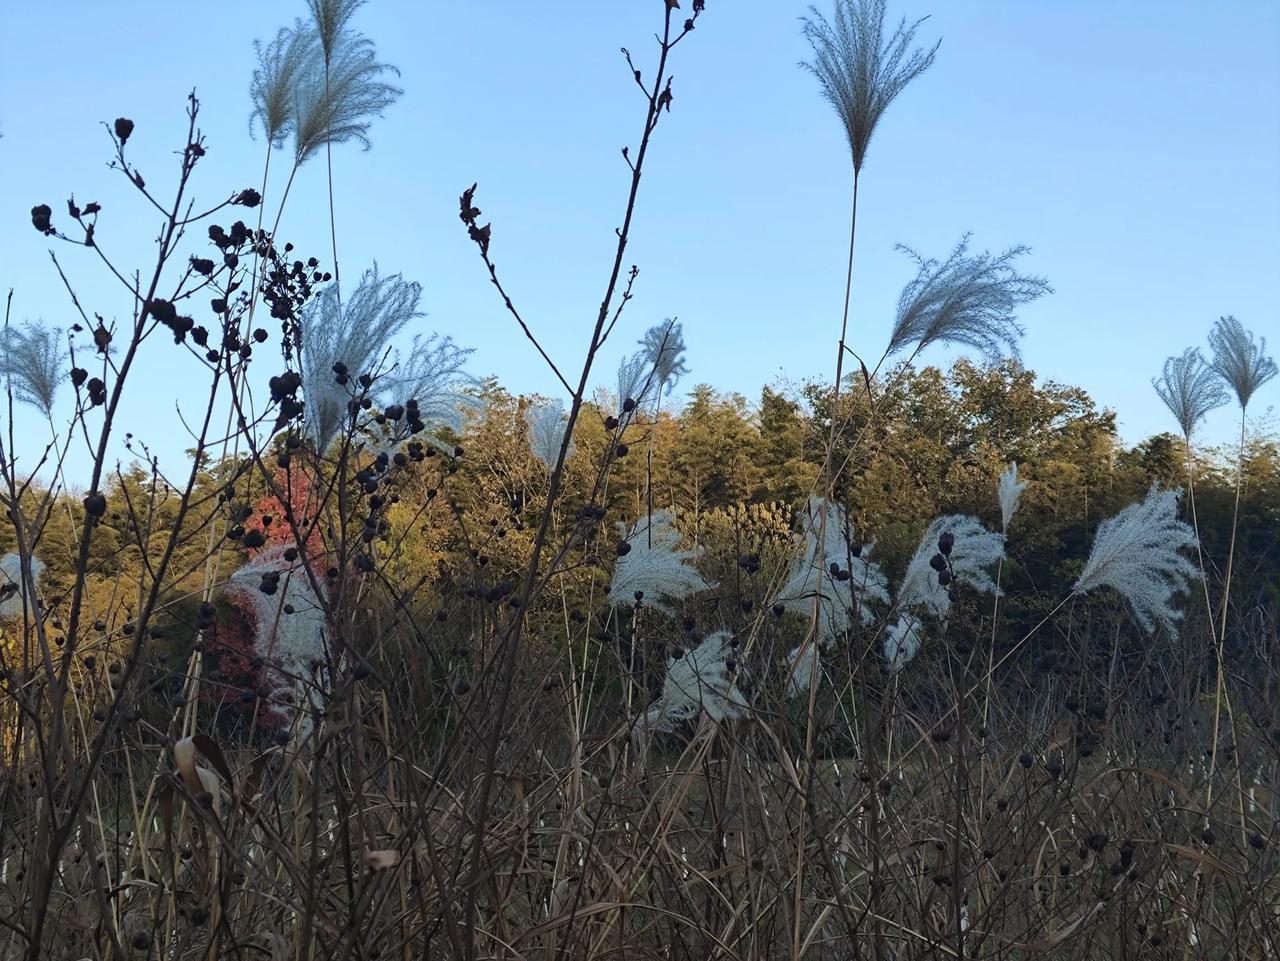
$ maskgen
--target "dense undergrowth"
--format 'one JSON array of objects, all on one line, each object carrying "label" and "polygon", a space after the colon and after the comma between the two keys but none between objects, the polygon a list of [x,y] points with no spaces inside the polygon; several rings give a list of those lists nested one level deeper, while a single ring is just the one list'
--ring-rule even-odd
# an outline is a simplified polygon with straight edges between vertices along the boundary
[{"label": "dense undergrowth", "polygon": [[[34,206],[31,222],[63,259],[97,260],[135,305],[127,321],[109,325],[67,285],[78,320],[66,329],[7,322],[0,629],[0,956],[35,958],[1197,958],[1276,958],[1280,952],[1280,579],[1280,447],[1247,419],[1276,372],[1264,346],[1231,317],[1213,327],[1208,348],[1169,359],[1156,385],[1181,431],[1126,448],[1084,391],[1036,380],[1015,358],[1018,307],[1050,290],[1015,267],[1025,250],[919,259],[880,363],[845,370],[851,333],[842,325],[835,378],[748,401],[701,385],[680,405],[671,389],[686,372],[680,324],[651,327],[606,389],[595,359],[609,338],[626,339],[638,272],[624,257],[647,156],[672,110],[671,61],[695,44],[705,4],[660,2],[652,64],[624,51],[644,115],[639,138],[623,155],[629,184],[605,292],[577,370],[552,363],[489,256],[502,235],[481,215],[476,185],[460,192],[459,217],[501,305],[564,390],[555,398],[517,397],[467,374],[465,349],[419,333],[421,289],[397,274],[339,278],[337,229],[300,251],[274,237],[297,168],[368,132],[399,95],[372,44],[350,26],[359,0],[310,0],[311,15],[258,49],[253,118],[267,141],[262,181],[193,216],[202,142],[195,95],[169,194],[147,184],[130,160],[131,119],[110,125],[114,167],[165,220],[150,268],[96,235],[99,205]],[[807,20],[813,71],[848,132],[856,193],[875,121],[938,50],[914,47],[917,24],[890,29],[878,0],[838,0],[833,18]],[[166,475],[115,419],[139,355],[169,351],[204,414],[184,476]],[[1232,398],[1241,408],[1240,444],[1207,451],[1192,443],[1202,414]],[[967,345],[983,357],[943,371],[914,363],[929,343]],[[63,470],[72,444],[90,450],[90,477]],[[270,179],[272,149],[292,146],[292,167]],[[136,460],[114,469],[121,442]]]}]

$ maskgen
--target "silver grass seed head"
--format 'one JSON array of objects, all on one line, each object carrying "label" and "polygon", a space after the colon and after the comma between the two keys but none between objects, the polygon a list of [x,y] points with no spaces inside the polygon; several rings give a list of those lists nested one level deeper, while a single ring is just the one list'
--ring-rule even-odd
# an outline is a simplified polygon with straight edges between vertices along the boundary
[{"label": "silver grass seed head", "polygon": [[653,372],[651,388],[656,391],[668,391],[688,370],[685,360],[686,349],[681,324],[672,318],[647,330],[641,341],[644,355]]},{"label": "silver grass seed head", "polygon": [[[535,457],[550,470],[554,468],[564,441],[568,421],[563,402],[559,400],[542,400],[530,406],[525,412],[530,448]],[[572,454],[573,444],[570,440],[568,455]]]},{"label": "silver grass seed head", "polygon": [[[306,306],[301,316],[300,362],[306,408],[306,420],[319,452],[325,450],[347,420],[348,403],[353,397],[358,376],[381,374],[389,356],[392,338],[422,314],[418,309],[421,292],[420,284],[405,281],[400,274],[380,277],[376,265],[364,274],[355,290],[342,302],[332,285]],[[346,384],[341,384],[333,369],[340,364],[350,374]]]},{"label": "silver grass seed head", "polygon": [[1219,318],[1209,336],[1209,343],[1213,353],[1212,367],[1230,387],[1235,394],[1242,410],[1246,409],[1254,393],[1264,384],[1277,375],[1277,363],[1266,355],[1266,339],[1260,337],[1256,343],[1253,335],[1233,315]]},{"label": "silver grass seed head", "polygon": [[641,519],[627,532],[619,545],[607,600],[611,606],[643,604],[668,613],[674,612],[670,601],[680,601],[705,587],[705,581],[693,565],[701,553],[701,549],[683,550],[679,548],[681,537],[673,525],[675,515],[667,509]]},{"label": "silver grass seed head", "polygon": [[817,604],[819,609],[818,640],[825,647],[849,629],[855,614],[864,625],[873,624],[875,617],[872,604],[889,604],[888,582],[878,564],[871,560],[874,544],[856,545],[845,507],[837,502],[813,496],[807,503],[802,516],[804,547],[793,563],[790,576],[771,603],[800,616],[812,617]]},{"label": "silver grass seed head", "polygon": [[[251,613],[254,651],[268,666],[267,672],[273,690],[294,692],[294,704],[273,700],[270,710],[288,722],[301,723],[301,733],[306,733],[310,724],[308,716],[298,714],[297,705],[304,702],[312,708],[321,707],[319,690],[309,682],[319,665],[327,664],[329,654],[324,609],[301,560],[291,560],[288,546],[279,546],[261,552],[231,575],[224,587],[224,593],[236,599],[245,610]],[[270,594],[262,589],[268,581],[274,587]]]},{"label": "silver grass seed head", "polygon": [[899,589],[896,604],[899,610],[921,610],[940,620],[950,612],[950,589],[940,584],[938,571],[933,565],[933,559],[939,552],[939,540],[949,534],[951,541],[949,560],[956,582],[973,590],[998,595],[999,591],[987,570],[1004,557],[1004,539],[1002,535],[986,530],[976,518],[964,515],[947,515],[935,519],[926,530],[912,559]]},{"label": "silver grass seed head", "polygon": [[918,351],[934,343],[958,344],[974,348],[990,360],[1005,355],[1018,356],[1018,341],[1024,331],[1014,316],[1017,308],[1053,291],[1045,279],[1019,274],[1012,263],[1029,250],[1025,247],[1014,247],[995,257],[988,252],[970,256],[967,251],[970,234],[965,235],[945,261],[926,260],[906,246],[898,245],[918,263],[917,276],[902,290],[887,354],[893,354],[913,344]]},{"label": "silver grass seed head", "polygon": [[292,28],[281,28],[274,39],[265,44],[255,39],[254,46],[258,61],[251,80],[250,93],[253,109],[250,115],[250,133],[259,125],[271,148],[282,148],[291,133],[295,117],[294,109],[300,80],[313,68],[314,60],[319,55],[318,40],[315,30],[298,19]]},{"label": "silver grass seed head", "polygon": [[331,58],[335,49],[344,33],[346,27],[355,12],[364,4],[365,0],[308,0],[314,28],[322,51],[326,59]]},{"label": "silver grass seed head", "polygon": [[327,78],[325,61],[320,55],[309,58],[305,68],[297,75],[292,107],[296,165],[300,165],[328,144],[339,144],[354,140],[367,150],[372,146],[368,134],[374,118],[380,117],[404,92],[384,80],[388,74],[399,75],[395,67],[378,62],[373,42],[359,34],[345,33],[340,36],[328,62]]},{"label": "silver grass seed head", "polygon": [[627,411],[627,404],[632,405],[632,410],[638,407],[641,397],[645,392],[647,382],[651,374],[651,369],[647,366],[643,353],[635,353],[625,357],[620,361],[617,376],[617,406],[619,418],[631,417],[631,411]]},{"label": "silver grass seed head", "polygon": [[1204,360],[1198,349],[1190,347],[1179,356],[1170,357],[1165,361],[1161,376],[1152,380],[1154,389],[1178,422],[1185,439],[1189,441],[1196,425],[1209,411],[1227,403],[1227,393],[1216,370]]},{"label": "silver grass seed head", "polygon": [[[470,389],[475,386],[475,378],[465,372],[465,365],[474,348],[459,347],[449,336],[434,333],[429,335],[414,335],[407,351],[392,350],[394,365],[379,382],[379,397],[384,400],[405,402],[411,399],[415,401],[421,420],[428,425],[448,428],[456,432],[461,430],[464,414],[478,406],[479,400]],[[439,443],[437,438],[427,434],[428,441]]]},{"label": "silver grass seed head", "polygon": [[673,319],[669,319],[650,328],[639,342],[641,349],[620,362],[618,374],[618,400],[620,417],[627,418],[636,410],[658,402],[659,398],[670,391],[682,376],[689,371],[685,361],[685,347],[681,324]]},{"label": "silver grass seed head", "polygon": [[832,19],[828,20],[814,6],[803,20],[803,33],[813,49],[812,60],[800,64],[818,79],[824,96],[837,112],[845,129],[856,176],[861,171],[874,130],[882,114],[907,85],[932,64],[940,42],[928,49],[914,47],[916,30],[923,19],[909,25],[904,18],[886,38],[886,0],[836,0]]},{"label": "silver grass seed head", "polygon": [[1002,530],[1007,533],[1008,527],[1017,510],[1022,492],[1027,487],[1027,482],[1018,480],[1018,465],[1012,461],[998,479],[998,500],[1001,508]]},{"label": "silver grass seed head", "polygon": [[[223,590],[241,600],[255,614],[255,642],[260,655],[301,663],[323,657],[325,625],[323,609],[302,561],[297,558],[288,560],[296,554],[287,545],[264,549],[230,576]],[[264,573],[278,580],[278,589],[270,594],[260,590]],[[293,614],[283,612],[286,604],[294,608]]]},{"label": "silver grass seed head", "polygon": [[1157,623],[1172,632],[1181,614],[1171,606],[1173,596],[1199,577],[1199,570],[1179,551],[1194,548],[1197,542],[1193,528],[1177,518],[1178,490],[1161,490],[1153,484],[1145,500],[1130,505],[1100,524],[1095,535],[1091,553],[1073,589],[1073,595],[1082,595],[1102,587],[1112,588],[1127,600],[1135,617],[1147,632],[1153,632]]},{"label": "silver grass seed head", "polygon": [[656,730],[670,730],[705,713],[712,721],[718,723],[746,717],[750,710],[749,704],[736,683],[739,669],[729,631],[719,631],[708,636],[693,649],[668,660],[667,672],[659,698],[645,714],[645,724]]},{"label": "silver grass seed head", "polygon": [[[306,420],[317,450],[324,451],[348,421],[348,406],[355,395],[359,377],[366,374],[376,377],[368,395],[381,406],[415,400],[422,422],[456,427],[468,399],[464,390],[471,382],[463,370],[469,350],[457,347],[447,336],[415,337],[406,353],[396,350],[394,340],[414,321],[423,316],[419,308],[421,289],[417,283],[405,281],[401,275],[380,276],[376,266],[365,272],[355,290],[341,302],[331,285],[302,311],[300,360]],[[340,384],[334,368],[340,363],[347,373]]]},{"label": "silver grass seed head", "polygon": [[[25,581],[23,573],[23,560],[19,554],[10,551],[0,558],[0,620],[14,620],[22,618],[24,613],[29,607]],[[46,567],[45,563],[33,555],[29,560],[31,580],[38,588],[40,578]]]},{"label": "silver grass seed head", "polygon": [[51,415],[57,389],[69,375],[67,367],[68,353],[63,335],[43,322],[28,322],[19,327],[7,327],[0,334],[0,375],[3,375],[16,400],[34,407],[47,417]]}]

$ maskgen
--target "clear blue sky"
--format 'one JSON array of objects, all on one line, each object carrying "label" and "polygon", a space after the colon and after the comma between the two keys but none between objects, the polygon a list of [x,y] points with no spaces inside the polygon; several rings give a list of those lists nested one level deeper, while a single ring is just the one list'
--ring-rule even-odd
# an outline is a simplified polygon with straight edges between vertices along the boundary
[{"label": "clear blue sky", "polygon": [[[1024,361],[1043,377],[1080,385],[1117,413],[1127,442],[1174,426],[1148,384],[1166,356],[1200,342],[1218,315],[1232,312],[1280,349],[1280,13],[1274,0],[1014,2],[1010,0],[901,0],[890,15],[931,16],[919,35],[943,40],[936,64],[893,104],[876,133],[863,174],[852,344],[864,356],[881,353],[899,291],[914,271],[895,243],[943,256],[967,229],[976,248],[1031,245],[1025,268],[1048,277],[1057,293],[1025,310]],[[628,183],[619,147],[636,143],[643,108],[618,49],[627,45],[649,74],[660,0],[475,0],[465,3],[370,0],[354,24],[376,41],[381,58],[400,67],[405,95],[374,128],[372,152],[348,144],[333,151],[344,284],[373,260],[424,285],[425,325],[476,348],[471,370],[498,376],[512,391],[554,393],[554,383],[502,309],[457,218],[457,194],[475,180],[503,280],[555,359],[574,371],[600,299]],[[603,384],[646,326],[672,315],[684,321],[693,382],[757,396],[762,384],[830,376],[843,286],[850,167],[840,123],[797,62],[808,53],[800,32],[801,0],[708,0],[705,18],[675,56],[674,110],[657,133],[628,260],[641,266],[636,298],[599,368]],[[226,0],[213,9],[159,0],[46,0],[38,4],[6,3],[0,16],[0,286],[15,288],[15,317],[70,323],[75,315],[28,217],[33,203],[50,203],[58,216],[69,193],[104,204],[98,242],[123,261],[145,266],[156,220],[105,166],[110,146],[100,122],[124,114],[137,123],[129,152],[153,186],[170,182],[184,127],[184,93],[197,87],[210,151],[197,177],[197,195],[212,202],[259,181],[265,146],[247,135],[252,44],[305,12],[305,2]],[[171,429],[187,363],[157,338],[143,367],[151,389],[135,393],[122,422],[174,465],[186,440]],[[329,247],[322,161],[309,164],[295,185],[280,236],[321,257]],[[88,309],[124,318],[129,302],[84,249],[64,248],[59,252]],[[1211,414],[1206,439],[1229,437],[1233,414]],[[1254,402],[1259,412],[1278,400],[1274,382]]]}]

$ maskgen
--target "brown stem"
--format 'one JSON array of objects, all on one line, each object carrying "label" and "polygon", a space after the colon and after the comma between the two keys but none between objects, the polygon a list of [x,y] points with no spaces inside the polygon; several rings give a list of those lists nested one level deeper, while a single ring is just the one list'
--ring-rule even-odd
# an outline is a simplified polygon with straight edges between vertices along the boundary
[{"label": "brown stem", "polygon": [[570,410],[559,454],[551,474],[548,494],[526,568],[512,619],[497,644],[501,659],[497,696],[483,752],[483,767],[476,809],[464,909],[464,928],[467,933],[466,960],[473,961],[476,950],[475,918],[477,897],[481,888],[481,863],[496,771],[497,754],[510,703],[525,615],[537,585],[541,558],[550,531],[575,424],[582,409],[594,361],[601,344],[623,268],[624,258],[634,217],[645,158],[662,109],[670,104],[669,79],[666,74],[667,61],[673,47],[690,31],[688,27],[672,39],[672,6],[666,5],[658,66],[648,105],[641,140],[632,170],[631,183],[622,226],[618,230],[614,261]]},{"label": "brown stem", "polygon": [[[855,245],[858,190],[859,176],[855,168],[853,184],[846,285],[830,418],[831,424],[826,454],[822,468],[824,499],[833,499],[837,473],[830,470],[833,461],[837,434],[839,400],[850,306]],[[802,876],[804,845],[801,839],[796,855],[793,915],[793,957],[798,957],[801,950],[803,889]],[[805,737],[805,765],[811,766],[818,670],[811,673]],[[817,646],[822,597],[820,589],[816,594],[810,632],[800,646],[798,658],[807,657],[809,645]],[[824,505],[819,522],[816,558],[819,563],[819,579],[825,577],[825,545],[828,512]],[[807,808],[806,796],[799,798],[798,837],[804,837]]]}]

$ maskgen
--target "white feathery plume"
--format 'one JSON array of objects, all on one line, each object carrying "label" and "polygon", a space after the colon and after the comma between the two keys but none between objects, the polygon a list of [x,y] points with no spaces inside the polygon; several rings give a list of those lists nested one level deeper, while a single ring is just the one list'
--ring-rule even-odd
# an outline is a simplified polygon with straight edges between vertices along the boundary
[{"label": "white feathery plume", "polygon": [[696,647],[681,656],[670,658],[661,693],[643,717],[643,725],[651,730],[670,731],[704,713],[715,723],[746,717],[750,706],[734,681],[736,666],[734,649],[730,646],[731,634],[727,631],[719,631],[708,636]]},{"label": "white feathery plume", "polygon": [[1005,351],[1017,357],[1017,342],[1023,331],[1013,315],[1016,308],[1052,291],[1045,279],[1018,274],[1011,264],[1029,248],[1019,246],[993,257],[988,251],[976,256],[967,256],[968,234],[964,235],[945,262],[923,258],[909,248],[898,245],[918,263],[918,274],[902,291],[887,356],[913,344],[922,349],[935,342],[968,345],[990,358],[999,358]]},{"label": "white feathery plume", "polygon": [[250,133],[259,124],[270,146],[281,149],[290,134],[295,117],[293,111],[299,78],[305,75],[318,52],[316,32],[299,19],[292,28],[281,28],[274,40],[265,45],[256,39],[254,45],[259,63],[252,76],[250,91],[253,108],[250,118]]},{"label": "white feathery plume", "polygon": [[679,550],[680,534],[673,528],[674,514],[666,509],[640,519],[626,534],[619,548],[620,553],[614,567],[608,599],[611,606],[637,603],[637,592],[646,605],[670,613],[674,610],[667,601],[680,601],[704,587],[706,582],[692,565],[701,553],[701,549]]},{"label": "white feathery plume", "polygon": [[[850,540],[851,530],[843,504],[811,496],[804,510],[804,549],[793,565],[790,577],[772,602],[802,616],[812,617],[816,599],[821,596],[819,634],[819,643],[826,646],[847,630],[856,611],[863,624],[874,623],[875,616],[868,602],[889,603],[887,579],[877,564],[870,560],[872,545],[867,543],[857,552]],[[819,541],[825,515],[822,556],[819,556]]]},{"label": "white feathery plume", "polygon": [[688,370],[684,357],[686,348],[683,338],[682,325],[672,318],[649,329],[640,342],[643,348],[643,353],[653,372],[650,389],[659,392],[670,389]]},{"label": "white feathery plume", "polygon": [[643,394],[646,381],[651,373],[651,368],[646,363],[644,354],[636,353],[625,357],[620,361],[617,375],[618,387],[617,396],[618,412],[620,417],[626,415],[623,406],[628,399],[638,404],[639,395]]},{"label": "white feathery plume", "polygon": [[955,538],[949,559],[957,582],[974,590],[994,594],[999,592],[987,569],[1004,557],[1004,536],[986,530],[976,518],[964,515],[947,515],[935,519],[926,530],[910,563],[898,593],[898,607],[903,610],[921,608],[939,620],[949,613],[951,603],[947,589],[939,584],[938,571],[931,566],[932,558],[939,553],[939,538],[948,532]]},{"label": "white feathery plume", "polygon": [[1021,495],[1028,483],[1018,481],[1018,467],[1016,462],[1011,462],[999,478],[998,489],[998,498],[1001,510],[1002,524],[1002,530],[1007,533],[1009,524],[1018,508]]},{"label": "white feathery plume", "polygon": [[896,673],[908,664],[917,654],[921,646],[920,623],[911,615],[903,614],[886,633],[883,645],[885,658],[892,672]]},{"label": "white feathery plume", "polygon": [[[306,421],[318,450],[323,452],[348,421],[348,405],[358,389],[358,378],[365,373],[377,377],[369,394],[379,405],[417,400],[423,421],[456,426],[459,408],[466,402],[461,389],[470,381],[461,372],[468,351],[455,346],[449,338],[415,338],[406,358],[393,349],[392,341],[412,321],[422,316],[418,309],[421,287],[398,274],[380,278],[376,266],[365,273],[355,291],[342,302],[334,285],[327,288],[304,309],[301,316],[301,365]],[[339,363],[345,366],[347,385],[340,384],[333,367]]]},{"label": "white feathery plume", "polygon": [[368,134],[373,118],[382,116],[385,110],[397,100],[403,91],[380,79],[387,73],[399,75],[396,68],[378,62],[373,42],[360,34],[341,32],[328,58],[327,75],[325,57],[318,55],[308,57],[296,75],[291,105],[293,114],[290,124],[294,136],[296,165],[300,165],[328,144],[337,144],[355,140],[367,150],[371,145]]},{"label": "white feathery plume", "polygon": [[1158,395],[1177,419],[1185,438],[1189,441],[1196,424],[1211,410],[1227,403],[1227,395],[1215,368],[1205,362],[1198,349],[1189,347],[1181,356],[1169,357],[1164,364],[1161,377],[1152,380],[1152,384]]},{"label": "white feathery plume", "polygon": [[896,606],[902,614],[886,635],[884,643],[885,656],[893,670],[898,670],[915,656],[921,645],[921,623],[907,611],[922,611],[939,620],[947,616],[951,608],[950,590],[939,583],[938,571],[933,565],[934,557],[940,555],[939,539],[948,532],[953,539],[949,560],[957,583],[978,591],[999,595],[1000,591],[986,569],[1004,558],[1004,536],[986,530],[976,518],[963,515],[947,515],[935,519],[929,526],[922,538],[899,588]]},{"label": "white feathery plume", "polygon": [[932,64],[938,44],[929,49],[911,49],[916,29],[922,21],[909,25],[904,18],[889,36],[885,37],[886,0],[835,0],[834,22],[829,22],[812,6],[811,16],[804,19],[803,30],[813,49],[813,61],[801,64],[818,78],[825,97],[836,110],[844,126],[851,151],[855,174],[861,170],[875,126],[886,108],[909,83]]},{"label": "white feathery plume", "polygon": [[[296,703],[306,703],[313,708],[321,707],[320,692],[310,681],[317,666],[327,663],[327,635],[324,611],[301,559],[290,561],[285,558],[286,545],[265,550],[231,575],[223,592],[239,601],[243,609],[252,614],[255,653],[268,665],[273,688],[293,690]],[[274,702],[270,710],[286,719],[297,718],[295,706]],[[263,593],[264,575],[275,580],[275,591],[271,594]]]},{"label": "white feathery plume", "polygon": [[[14,620],[22,618],[27,605],[27,599],[22,570],[22,559],[17,553],[9,552],[0,559],[0,620]],[[30,560],[31,580],[38,586],[41,575],[47,566],[38,558],[33,556]]]},{"label": "white feathery plume", "polygon": [[21,327],[6,327],[0,335],[0,372],[6,379],[15,399],[34,407],[47,417],[51,414],[57,388],[69,375],[67,364],[68,355],[63,337],[57,330],[42,323],[27,322]]},{"label": "white feathery plume", "polygon": [[[363,278],[345,304],[340,301],[336,288],[331,286],[318,295],[302,312],[300,362],[306,410],[305,417],[318,450],[323,451],[347,421],[349,403],[357,390],[355,386],[360,375],[379,373],[387,360],[391,339],[412,320],[422,316],[418,310],[421,286],[406,281],[399,275],[379,277],[376,265]],[[347,384],[341,385],[333,368],[337,364],[345,365]]]},{"label": "white feathery plume", "polygon": [[[550,470],[555,466],[558,458],[568,424],[563,402],[558,400],[540,402],[530,406],[525,413],[530,447],[534,455]],[[574,442],[570,441],[568,455],[572,454]]]},{"label": "white feathery plume", "polygon": [[406,354],[394,351],[395,365],[377,384],[380,398],[388,402],[407,402],[410,398],[417,402],[420,417],[425,423],[460,430],[464,412],[475,407],[479,401],[465,390],[474,384],[474,378],[464,373],[465,361],[474,350],[459,347],[447,336],[432,334],[425,337],[415,335]]},{"label": "white feathery plume", "polygon": [[317,37],[325,57],[330,58],[348,22],[365,0],[308,0]]},{"label": "white feathery plume", "polygon": [[620,361],[618,376],[618,399],[620,416],[629,416],[631,412],[622,408],[629,399],[637,410],[652,400],[655,404],[664,391],[668,392],[688,370],[684,359],[685,349],[681,324],[670,319],[649,329],[640,341],[641,350]]},{"label": "white feathery plume", "polygon": [[1233,315],[1219,318],[1209,336],[1209,342],[1214,354],[1212,366],[1235,393],[1241,408],[1245,409],[1256,390],[1277,375],[1277,363],[1265,355],[1266,339],[1261,337],[1256,344],[1253,336]]},{"label": "white feathery plume", "polygon": [[1198,569],[1178,551],[1198,546],[1193,528],[1177,518],[1178,490],[1161,490],[1154,484],[1145,499],[1130,505],[1100,524],[1095,535],[1091,553],[1073,589],[1073,595],[1082,595],[1103,586],[1113,588],[1128,601],[1136,618],[1149,633],[1157,623],[1172,631],[1181,615],[1169,605],[1174,595],[1200,576]]}]

